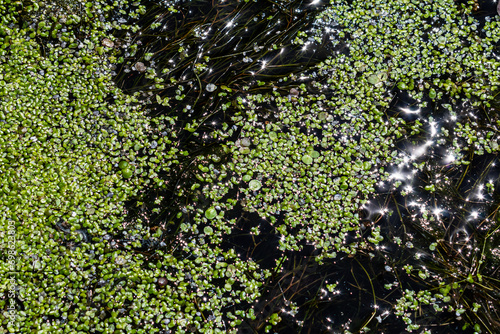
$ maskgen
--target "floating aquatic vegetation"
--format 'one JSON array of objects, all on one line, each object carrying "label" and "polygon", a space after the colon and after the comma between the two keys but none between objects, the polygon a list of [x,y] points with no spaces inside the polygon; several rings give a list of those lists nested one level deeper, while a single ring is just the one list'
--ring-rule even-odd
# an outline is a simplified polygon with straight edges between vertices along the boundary
[{"label": "floating aquatic vegetation", "polygon": [[[5,180],[0,193],[2,225],[14,224],[21,243],[17,270],[27,274],[16,278],[19,307],[18,323],[7,325],[8,331],[75,331],[111,333],[169,331],[232,332],[244,327],[257,331],[301,329],[305,321],[322,330],[369,332],[395,319],[388,308],[378,309],[378,304],[393,302],[411,332],[423,322],[412,311],[429,308],[430,312],[481,331],[492,331],[499,318],[487,307],[497,299],[498,227],[495,188],[499,188],[494,165],[498,150],[498,17],[476,20],[469,6],[457,2],[359,1],[306,2],[298,1],[205,3],[201,1],[150,3],[56,1],[52,3],[3,1],[0,28],[0,169]],[[316,322],[308,311],[352,288],[369,295],[371,305],[360,321],[326,317]],[[408,202],[388,211],[367,201],[377,189]],[[381,224],[391,211],[409,231],[419,225],[422,241]],[[320,263],[329,265],[349,262],[354,284],[333,270],[323,279]],[[415,99],[414,107],[390,110],[404,90]],[[392,292],[383,299],[371,275],[378,275]],[[228,241],[245,237],[257,246],[248,249]],[[313,254],[305,264],[294,264],[307,248]],[[394,260],[399,254],[395,245],[401,246],[406,266]],[[396,280],[405,272],[415,284]],[[265,256],[254,250],[268,244]],[[317,293],[302,292],[310,286],[318,287]],[[4,310],[13,298],[0,299]],[[370,258],[370,267],[360,263],[364,257]],[[478,155],[492,163],[481,165]],[[485,172],[470,173],[477,165]],[[279,327],[291,319],[292,327]],[[9,323],[2,313],[2,325]]]},{"label": "floating aquatic vegetation", "polygon": [[[113,84],[109,67],[113,67],[113,50],[99,50],[98,41],[105,47],[111,48],[111,37],[102,38],[110,27],[100,27],[100,23],[84,19],[76,28],[64,21],[59,28],[63,34],[52,33],[49,37],[35,27],[46,27],[51,17],[56,21],[66,13],[39,3],[27,8],[35,23],[9,30],[2,38],[3,47],[0,61],[2,88],[0,123],[1,153],[0,169],[6,180],[0,198],[3,208],[1,216],[2,226],[14,224],[18,242],[16,252],[19,260],[13,268],[2,266],[2,285],[16,270],[28,274],[15,277],[19,292],[17,311],[25,309],[26,313],[16,315],[18,321],[8,323],[3,313],[1,323],[10,331],[21,332],[34,330],[41,333],[58,329],[109,332],[139,330],[153,330],[164,317],[158,315],[159,306],[169,311],[163,323],[167,328],[197,328],[203,330],[238,323],[239,319],[225,320],[227,315],[216,310],[257,298],[259,282],[247,277],[247,272],[266,274],[249,261],[240,263],[233,253],[214,250],[209,254],[198,254],[196,263],[193,254],[176,255],[174,259],[164,256],[165,271],[179,263],[179,269],[198,267],[203,279],[194,279],[188,295],[177,289],[178,277],[169,285],[179,291],[152,299],[160,292],[153,286],[153,278],[164,275],[158,270],[152,271],[148,244],[157,244],[162,231],[150,229],[144,221],[127,221],[123,219],[126,201],[141,196],[141,190],[150,183],[160,190],[166,184],[158,175],[167,175],[178,162],[178,155],[182,154],[173,141],[177,133],[166,127],[176,119],[165,114],[152,119],[145,115],[136,96],[126,95]],[[240,277],[221,291],[205,285],[210,280],[217,282],[221,274],[212,270],[215,265],[224,268],[226,278]],[[2,7],[2,18],[13,24],[19,20],[17,7]],[[80,38],[81,33],[88,34],[81,44],[74,47],[67,44]],[[2,308],[14,300],[0,300]],[[203,265],[210,257],[213,261],[209,267]],[[148,319],[154,315],[158,322],[151,323]],[[132,318],[130,311],[142,309]],[[87,17],[93,16],[86,5]],[[194,275],[190,268],[185,274]]]},{"label": "floating aquatic vegetation", "polygon": [[[300,238],[313,243],[318,247],[329,250],[331,256],[341,250],[350,251],[342,241],[350,231],[356,231],[358,225],[357,208],[364,203],[360,194],[367,193],[380,174],[374,173],[373,166],[382,167],[382,158],[390,156],[390,139],[376,144],[368,138],[375,135],[368,132],[368,119],[374,121],[372,114],[356,111],[346,115],[343,110],[333,110],[333,102],[324,95],[317,97],[313,95],[302,96],[296,101],[290,101],[289,97],[282,97],[275,92],[274,96],[247,96],[248,105],[244,110],[245,119],[237,123],[242,129],[241,135],[256,143],[247,154],[235,147],[233,172],[238,173],[240,178],[250,171],[261,179],[262,189],[255,189],[253,180],[248,183],[248,191],[243,188],[247,208],[259,212],[265,217],[272,220],[283,211],[285,215],[284,226],[279,227],[279,231],[283,234],[282,247],[297,249]],[[280,121],[267,124],[258,122],[257,110],[264,110],[261,104],[273,103],[279,112]],[[380,116],[382,112],[372,111],[377,112],[381,127],[377,127],[377,133],[384,131],[386,135],[398,128],[389,129]],[[324,110],[328,110],[331,122],[322,122],[317,116]]]}]

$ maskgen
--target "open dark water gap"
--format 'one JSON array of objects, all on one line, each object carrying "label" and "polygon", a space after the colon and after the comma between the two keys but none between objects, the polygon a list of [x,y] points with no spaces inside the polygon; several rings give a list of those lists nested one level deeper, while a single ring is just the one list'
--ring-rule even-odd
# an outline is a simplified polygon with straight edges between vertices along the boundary
[{"label": "open dark water gap", "polygon": [[[405,333],[405,325],[396,319],[391,309],[401,294],[384,286],[394,282],[395,272],[402,283],[416,290],[425,287],[424,283],[402,276],[401,263],[422,266],[434,260],[428,251],[429,240],[437,238],[446,242],[451,257],[477,236],[483,236],[482,223],[487,212],[492,212],[500,199],[497,192],[477,196],[480,186],[489,183],[498,188],[500,184],[500,163],[496,154],[470,155],[470,165],[455,165],[449,156],[452,144],[449,139],[442,144],[428,143],[433,130],[445,125],[449,112],[440,105],[449,102],[443,100],[420,109],[416,102],[403,91],[396,91],[387,117],[401,117],[411,124],[418,120],[424,124],[425,133],[418,135],[406,135],[397,144],[399,163],[388,167],[390,179],[377,185],[377,193],[359,212],[368,235],[372,225],[380,226],[384,241],[377,246],[353,256],[341,255],[320,265],[315,260],[315,248],[305,245],[300,252],[279,251],[277,234],[274,227],[254,213],[248,213],[238,206],[226,215],[237,220],[231,235],[220,246],[224,249],[233,249],[245,260],[252,259],[266,269],[271,269],[278,261],[284,269],[271,277],[263,291],[263,296],[253,305],[258,319],[242,323],[240,332],[245,333],[263,332],[262,321],[270,314],[288,307],[291,299],[300,306],[295,313],[282,313],[282,321],[274,330],[280,333],[339,333],[347,329],[357,331],[366,325],[372,332]],[[180,139],[180,148],[190,152],[173,173],[161,177],[177,179],[173,185],[159,194],[164,197],[161,213],[152,213],[153,201],[159,195],[156,190],[147,190],[139,209],[135,200],[129,203],[129,219],[141,215],[152,225],[165,220],[174,222],[163,234],[161,244],[150,245],[144,242],[137,250],[146,252],[170,247],[176,242],[179,223],[177,210],[198,195],[179,197],[177,188],[190,188],[193,183],[192,162],[196,156],[210,152],[222,154],[219,147],[224,141],[204,137],[225,122],[231,125],[231,113],[237,110],[231,105],[223,110],[222,105],[246,94],[269,91],[274,87],[283,92],[290,91],[297,83],[277,80],[295,72],[299,73],[335,52],[349,53],[345,44],[332,49],[328,43],[330,36],[326,36],[313,55],[292,49],[282,55],[271,47],[274,43],[289,44],[294,33],[311,23],[310,17],[319,8],[309,12],[306,2],[297,1],[289,3],[267,2],[264,8],[250,5],[221,4],[214,7],[204,2],[192,2],[183,7],[185,11],[153,20],[154,16],[162,12],[154,3],[146,4],[151,12],[143,20],[146,27],[157,21],[168,31],[175,31],[174,37],[167,41],[165,33],[145,30],[141,35],[122,38],[141,45],[137,54],[126,57],[122,67],[116,69],[116,82],[128,93],[153,88],[154,83],[136,68],[139,62],[147,67],[171,64],[172,69],[164,78],[176,77],[182,80],[161,91],[164,97],[184,95],[172,108],[152,103],[151,116],[166,113],[180,115],[174,127],[181,129],[194,120],[203,119],[205,124],[198,129],[196,137],[186,132]],[[210,57],[217,60],[216,67],[207,72],[198,72],[193,65],[199,61],[197,54],[199,49],[209,50]],[[276,19],[264,20],[258,13],[267,11],[288,19],[286,34],[280,35],[283,24]],[[210,85],[233,87],[229,95],[214,97],[206,89]],[[454,325],[433,328],[433,333],[473,333]],[[428,313],[429,323],[453,323],[455,315],[446,313],[436,320],[434,314]],[[228,25],[243,22],[237,31],[225,32]],[[469,118],[470,108],[463,105],[463,114],[457,113],[458,117]],[[194,31],[206,37],[202,40],[188,36]],[[334,293],[327,291],[326,284],[337,284]],[[240,129],[236,129],[228,141],[238,139]],[[295,16],[291,11],[302,7],[302,14]],[[471,116],[480,122],[485,117],[479,114]],[[257,237],[251,232],[257,226],[261,232]],[[493,4],[483,7],[491,15]],[[260,118],[272,120],[276,116],[272,114]],[[256,85],[257,81],[272,82],[262,86]],[[177,92],[179,83],[185,87],[185,91]],[[498,278],[497,270],[492,267],[489,271]],[[209,199],[197,198],[202,203],[209,203]],[[272,36],[267,39],[262,36],[264,31]],[[237,192],[230,192],[227,197],[238,196]],[[243,26],[251,23],[253,28],[247,30]],[[278,222],[284,219],[283,214],[276,217]],[[190,219],[188,212],[180,220]],[[263,65],[264,57],[271,60]],[[220,164],[227,161],[223,155]]]}]

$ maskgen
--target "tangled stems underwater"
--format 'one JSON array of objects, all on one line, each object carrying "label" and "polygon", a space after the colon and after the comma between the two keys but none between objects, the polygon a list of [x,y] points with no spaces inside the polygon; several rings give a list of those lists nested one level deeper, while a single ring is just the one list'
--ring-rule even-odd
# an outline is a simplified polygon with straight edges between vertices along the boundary
[{"label": "tangled stems underwater", "polygon": [[[151,2],[102,1],[80,2],[70,0],[53,2],[0,1],[0,123],[1,216],[3,249],[11,247],[10,226],[15,225],[15,258],[2,252],[2,332],[182,333],[187,332],[300,332],[308,328],[317,332],[494,332],[498,325],[499,250],[498,141],[499,19],[491,4],[454,1],[333,1],[329,3],[293,1]],[[16,305],[13,319],[8,306]],[[341,305],[352,300],[352,308]]]}]

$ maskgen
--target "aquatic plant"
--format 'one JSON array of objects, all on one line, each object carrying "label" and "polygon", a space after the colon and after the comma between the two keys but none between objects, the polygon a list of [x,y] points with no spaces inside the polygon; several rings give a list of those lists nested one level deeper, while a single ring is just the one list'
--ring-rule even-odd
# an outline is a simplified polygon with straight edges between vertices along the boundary
[{"label": "aquatic plant", "polygon": [[[461,191],[492,200],[498,179],[467,174],[482,156],[489,159],[498,155],[498,61],[495,47],[500,39],[497,16],[478,21],[473,14],[474,4],[451,1],[339,1],[305,3],[301,1],[182,2],[58,1],[52,3],[0,1],[0,169],[4,177],[0,197],[3,242],[9,242],[7,226],[15,226],[18,259],[15,270],[5,262],[1,267],[2,308],[18,303],[17,322],[11,323],[5,311],[0,318],[7,331],[128,333],[157,332],[215,332],[299,330],[306,323],[315,324],[311,309],[320,307],[324,316],[343,289],[357,289],[370,299],[369,311],[357,321],[319,319],[321,329],[368,332],[396,318],[378,304],[392,302],[410,331],[422,325],[415,312],[424,309],[442,319],[455,320],[478,331],[492,331],[499,318],[487,308],[496,302],[497,272],[490,264],[498,262],[498,206],[479,211],[467,204],[460,209],[461,218],[446,223],[440,203],[471,202]],[[370,212],[370,199],[377,190],[408,200],[404,220],[399,202],[392,212],[404,225],[393,231],[382,224],[389,211]],[[385,298],[370,275],[382,276],[390,295]],[[405,94],[414,99],[411,107],[393,108]],[[353,282],[333,269],[341,263],[350,270]],[[16,298],[9,296],[9,274],[15,279]],[[250,241],[248,249],[235,243],[239,237]],[[464,212],[481,220],[463,223]],[[423,183],[416,186],[408,175],[417,175]],[[399,280],[403,272],[410,276],[411,282]],[[267,244],[266,256],[255,250]],[[421,233],[418,243],[409,230]],[[396,244],[404,250],[389,254]],[[416,198],[416,189],[427,197]],[[321,268],[331,270],[324,277]]]},{"label": "aquatic plant", "polygon": [[[1,216],[2,227],[15,225],[15,263],[11,266],[2,261],[2,309],[16,303],[16,321],[10,322],[6,312],[1,315],[2,327],[11,332],[96,331],[104,333],[158,331],[162,328],[196,328],[203,332],[238,324],[241,320],[227,317],[225,307],[251,301],[259,295],[259,282],[249,272],[265,279],[266,271],[260,271],[252,261],[240,262],[233,252],[212,248],[186,253],[174,246],[167,252],[157,251],[155,260],[142,247],[159,239],[163,230],[150,228],[143,217],[129,221],[123,219],[128,199],[141,198],[142,190],[151,184],[157,189],[165,188],[165,180],[158,177],[169,175],[182,153],[175,142],[176,132],[167,126],[175,123],[175,117],[160,115],[152,119],[143,112],[143,105],[136,96],[124,94],[112,81],[111,70],[117,60],[109,31],[123,27],[89,19],[98,11],[104,16],[126,5],[117,3],[101,12],[101,3],[87,3],[80,19],[68,23],[66,8],[59,3],[49,4],[37,2],[23,8],[19,2],[2,7],[3,29],[1,58],[2,106],[0,129],[2,159],[0,165],[5,181],[0,199],[3,208]],[[10,276],[14,279],[17,294],[6,299]],[[10,237],[3,228],[2,239],[6,245]],[[219,287],[220,277],[226,277],[225,286]],[[161,278],[168,280],[160,285],[155,283]],[[187,275],[186,284],[180,281]]]}]

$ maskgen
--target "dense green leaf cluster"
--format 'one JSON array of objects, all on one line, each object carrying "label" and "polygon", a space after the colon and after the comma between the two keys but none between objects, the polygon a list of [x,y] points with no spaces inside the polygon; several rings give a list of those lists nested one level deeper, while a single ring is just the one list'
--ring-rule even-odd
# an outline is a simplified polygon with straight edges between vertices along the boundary
[{"label": "dense green leaf cluster", "polygon": [[[240,323],[241,314],[226,323],[225,306],[253,300],[260,294],[259,287],[265,276],[252,261],[243,262],[231,251],[204,247],[191,254],[178,251],[158,252],[154,261],[137,251],[146,238],[149,243],[161,236],[140,220],[124,221],[125,201],[139,197],[145,187],[164,189],[166,177],[179,162],[179,151],[174,128],[175,117],[160,115],[153,119],[145,115],[143,102],[138,101],[138,95],[125,95],[112,81],[111,70],[118,60],[111,29],[132,29],[132,26],[104,23],[110,12],[129,9],[132,17],[142,10],[119,3],[110,6],[102,2],[72,3],[52,3],[34,2],[24,8],[18,3],[2,3],[2,29],[0,57],[0,170],[2,174],[1,204],[2,244],[8,246],[10,242],[7,226],[15,225],[15,267],[11,268],[4,252],[1,269],[2,293],[6,296],[13,277],[19,302],[15,321],[10,322],[6,312],[1,315],[2,327],[11,332],[29,332],[46,333],[69,332],[134,333],[157,332],[162,328],[211,330]],[[127,241],[115,239],[117,235],[130,235]],[[2,297],[0,304],[4,310],[9,300]],[[226,283],[218,286],[221,279]]]},{"label": "dense green leaf cluster", "polygon": [[[387,239],[375,225],[366,234],[359,213],[380,182],[391,180],[388,165],[412,167],[417,171],[431,170],[417,159],[420,153],[397,152],[396,143],[408,139],[423,151],[451,143],[451,163],[468,166],[474,155],[498,154],[499,123],[494,100],[498,90],[499,66],[495,46],[500,39],[499,18],[487,18],[482,26],[471,14],[473,8],[450,1],[332,1],[319,12],[309,30],[292,29],[294,37],[277,33],[283,23],[272,15],[250,14],[239,27],[231,7],[223,9],[231,21],[215,20],[220,26],[200,23],[170,32],[169,17],[178,15],[175,2],[154,6],[154,19],[142,28],[134,23],[148,12],[140,3],[96,1],[19,2],[0,0],[0,174],[1,238],[5,246],[11,243],[9,226],[15,226],[17,267],[13,271],[6,253],[0,266],[0,291],[7,297],[13,276],[19,298],[16,321],[10,322],[6,310],[12,298],[0,297],[1,325],[10,332],[47,332],[152,333],[168,330],[179,332],[234,332],[242,322],[257,320],[252,304],[259,298],[272,270],[264,270],[252,259],[246,260],[223,242],[239,223],[234,216],[240,206],[268,221],[279,238],[278,253],[298,251],[311,244],[317,251],[316,261],[325,262],[341,253],[353,256],[360,250],[371,250]],[[402,317],[410,331],[421,327],[413,320],[420,306],[430,304],[435,312],[477,313],[482,304],[463,305],[449,302],[473,285],[491,287],[489,277],[482,277],[479,264],[476,272],[459,271],[459,282],[438,278],[429,289],[416,292],[396,283],[404,296],[397,301],[395,314]],[[277,32],[266,43],[250,42],[240,53],[235,45],[234,56],[242,57],[242,78],[224,82],[227,68],[233,65],[226,55],[212,57],[202,49],[208,35],[212,53],[222,52],[226,35],[212,36],[209,29],[233,30],[242,42],[252,21]],[[295,47],[294,62],[311,56],[326,35],[331,41],[327,59],[299,73],[268,75],[265,67],[286,67],[285,58],[277,65],[268,65],[289,48]],[[406,122],[400,113],[389,111],[392,100],[406,90],[422,110],[431,104],[450,117],[447,124],[438,126],[435,118]],[[156,194],[153,223],[146,214],[131,215],[130,202],[142,206],[145,195]],[[131,95],[115,85],[115,70],[135,80]],[[257,327],[269,331],[281,321],[280,311],[269,313]],[[400,269],[424,281],[430,278],[432,271],[408,265]],[[403,182],[396,177],[390,185],[404,196],[411,194],[411,187],[399,188]],[[475,121],[467,112],[483,108],[488,122]],[[433,181],[423,189],[433,195],[443,185]],[[484,251],[490,235],[482,241],[481,261],[493,252]],[[433,242],[428,249],[443,255],[445,248]],[[436,260],[447,274],[454,268]],[[272,9],[294,5],[279,1]],[[251,236],[261,233],[257,223],[251,230]],[[422,222],[428,222],[426,210],[421,209]],[[172,207],[165,207],[173,192]]]}]

